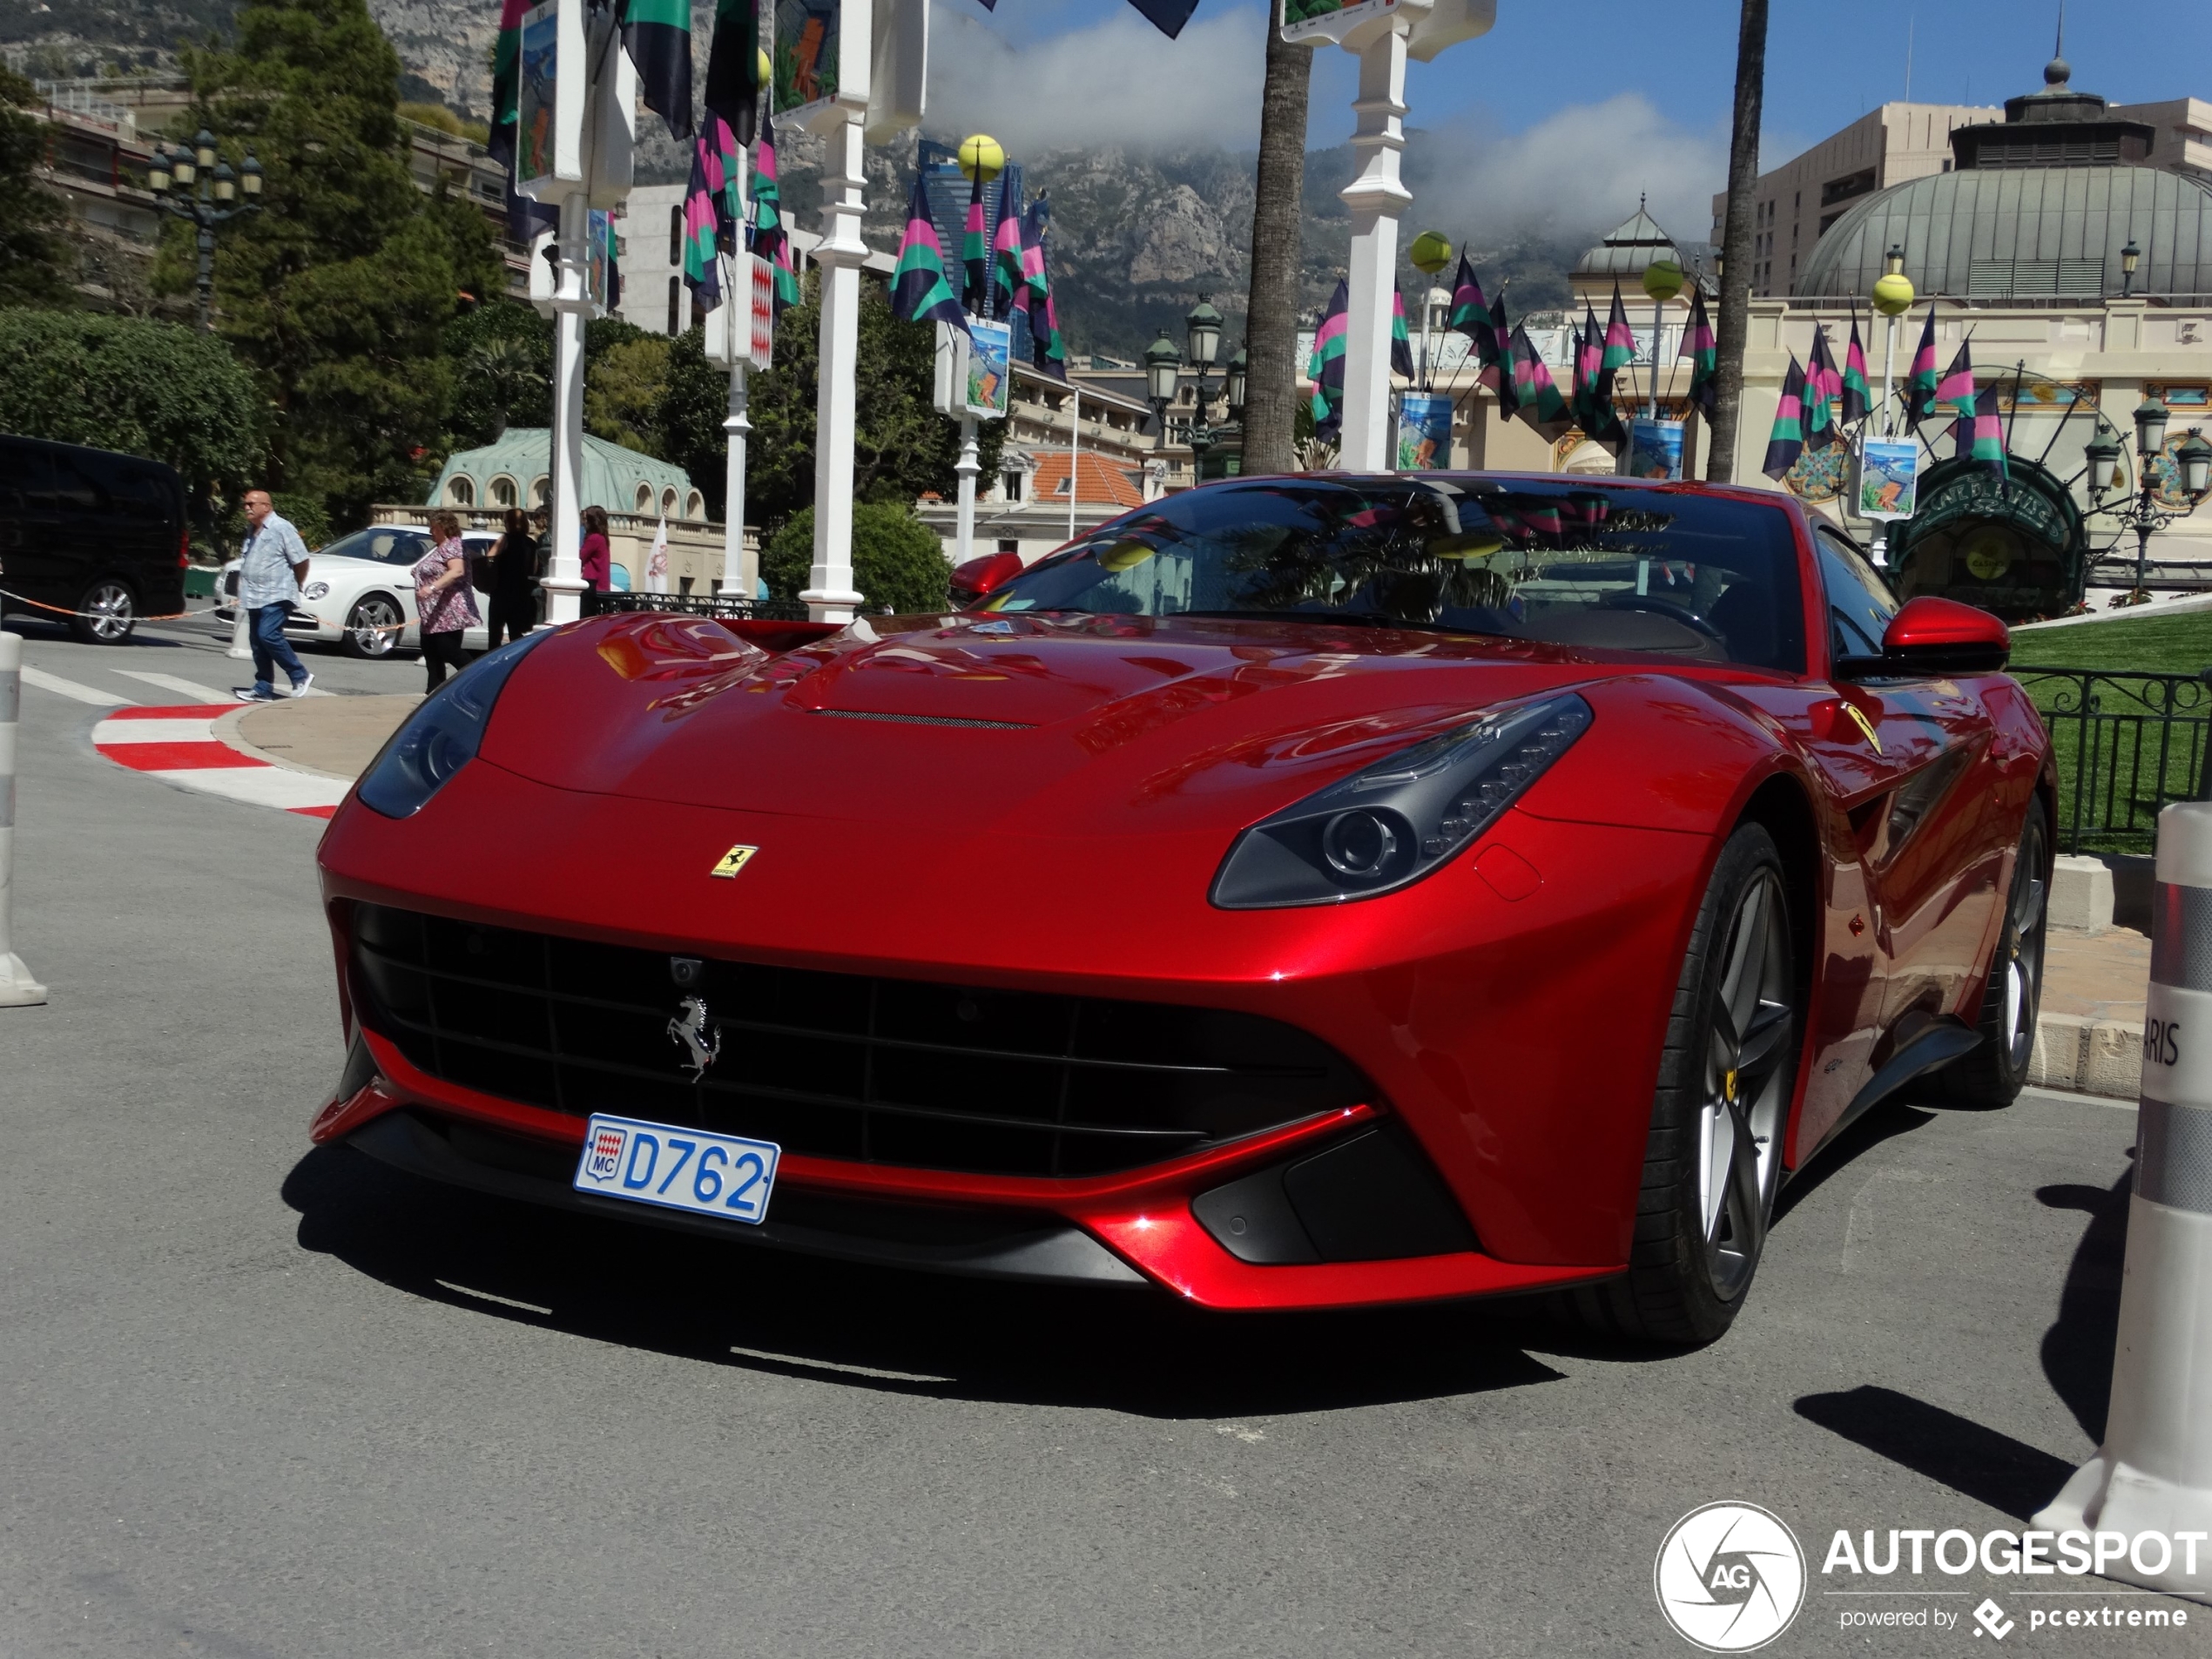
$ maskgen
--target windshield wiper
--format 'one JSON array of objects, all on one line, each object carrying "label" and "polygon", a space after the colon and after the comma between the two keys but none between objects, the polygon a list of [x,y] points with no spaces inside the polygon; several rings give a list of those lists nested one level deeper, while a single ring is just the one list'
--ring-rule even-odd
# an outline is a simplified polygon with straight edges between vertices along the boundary
[{"label": "windshield wiper", "polygon": [[1313,624],[1340,624],[1379,629],[1428,631],[1456,634],[1479,633],[1483,631],[1433,621],[1392,617],[1382,612],[1359,610],[1312,611],[1226,609],[1223,610],[1195,610],[1172,613],[1180,617],[1245,619],[1275,622],[1293,621]]}]

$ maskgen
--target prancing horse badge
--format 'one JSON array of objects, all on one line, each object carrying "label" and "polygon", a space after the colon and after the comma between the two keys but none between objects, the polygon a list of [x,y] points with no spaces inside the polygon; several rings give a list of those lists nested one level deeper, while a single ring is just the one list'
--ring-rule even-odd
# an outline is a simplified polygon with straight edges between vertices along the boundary
[{"label": "prancing horse badge", "polygon": [[738,875],[759,850],[756,846],[740,844],[732,846],[710,870],[711,878],[733,879]]}]

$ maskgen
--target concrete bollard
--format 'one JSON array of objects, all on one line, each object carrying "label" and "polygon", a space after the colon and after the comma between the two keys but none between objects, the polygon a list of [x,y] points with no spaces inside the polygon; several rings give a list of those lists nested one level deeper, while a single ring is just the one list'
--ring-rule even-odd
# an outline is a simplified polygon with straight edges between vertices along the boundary
[{"label": "concrete bollard", "polygon": [[2142,1549],[2095,1554],[2101,1575],[2174,1593],[2212,1598],[2212,1553],[2202,1547],[2212,1534],[2212,802],[2166,806],[2159,819],[2151,974],[2143,1042],[2137,1149],[2110,1404],[2104,1445],[2031,1524],[2038,1528],[2086,1531],[2133,1541],[2146,1534],[2163,1534],[2170,1547],[2155,1571]]},{"label": "concrete bollard", "polygon": [[12,948],[11,926],[12,893],[12,863],[17,734],[20,704],[22,638],[0,630],[0,1007],[43,1004],[47,999],[46,987],[37,982]]}]

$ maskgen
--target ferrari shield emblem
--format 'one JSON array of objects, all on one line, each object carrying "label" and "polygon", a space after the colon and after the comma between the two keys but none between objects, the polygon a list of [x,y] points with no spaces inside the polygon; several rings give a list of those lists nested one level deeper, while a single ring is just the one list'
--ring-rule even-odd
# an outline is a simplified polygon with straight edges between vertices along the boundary
[{"label": "ferrari shield emblem", "polygon": [[596,1131],[585,1160],[585,1173],[595,1181],[611,1180],[616,1174],[626,1136],[624,1130],[603,1125]]},{"label": "ferrari shield emblem", "polygon": [[711,878],[732,879],[738,876],[758,851],[757,846],[741,845],[732,846],[718,861],[710,871]]},{"label": "ferrari shield emblem", "polygon": [[1883,752],[1881,743],[1873,725],[1856,705],[1845,699],[1842,705],[1844,712],[1858,728],[1878,755]]}]

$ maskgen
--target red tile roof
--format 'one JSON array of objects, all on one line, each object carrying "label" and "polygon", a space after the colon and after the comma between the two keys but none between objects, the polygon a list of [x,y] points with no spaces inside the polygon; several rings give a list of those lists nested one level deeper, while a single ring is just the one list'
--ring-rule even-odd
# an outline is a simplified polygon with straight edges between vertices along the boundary
[{"label": "red tile roof", "polygon": [[[1076,502],[1093,502],[1126,509],[1140,506],[1144,502],[1138,474],[1089,452],[1078,455]],[[1066,502],[1069,458],[1066,451],[1039,454],[1030,483],[1031,498],[1039,502]]]}]

